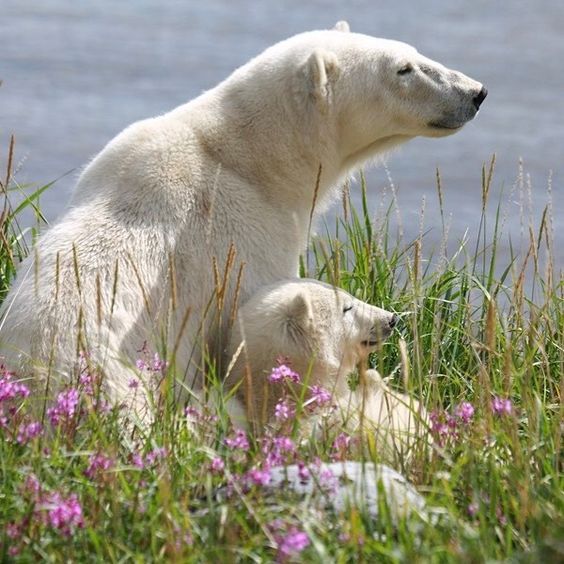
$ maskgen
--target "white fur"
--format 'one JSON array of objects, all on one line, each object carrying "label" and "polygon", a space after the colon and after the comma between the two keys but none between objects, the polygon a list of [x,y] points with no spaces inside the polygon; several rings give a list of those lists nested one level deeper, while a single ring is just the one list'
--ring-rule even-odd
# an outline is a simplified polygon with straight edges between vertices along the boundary
[{"label": "white fur", "polygon": [[[406,395],[392,390],[375,370],[360,371],[360,382],[352,392],[347,380],[360,364],[366,363],[368,356],[390,333],[394,314],[360,301],[344,291],[315,280],[298,279],[278,282],[260,290],[240,308],[237,325],[233,331],[229,350],[235,357],[243,341],[243,347],[227,380],[227,388],[237,387],[236,400],[230,403],[231,416],[237,426],[245,426],[241,410],[246,411],[246,418],[259,432],[264,424],[273,420],[274,408],[284,387],[270,382],[267,377],[279,357],[285,358],[292,368],[302,376],[302,384],[322,386],[331,392],[338,410],[323,422],[325,428],[333,426],[355,434],[363,430],[373,432],[379,453],[390,458],[401,455],[404,460],[420,439],[427,443],[426,411],[418,401]],[[317,432],[319,425],[318,417],[306,418],[301,425],[303,437]]]},{"label": "white fur", "polygon": [[[331,202],[341,179],[369,159],[418,135],[435,136],[453,133],[476,114],[472,100],[482,85],[425,58],[407,44],[347,32],[347,25],[339,24],[338,29],[303,33],[273,46],[239,69],[218,86],[164,115],[135,123],[118,135],[94,158],[81,175],[69,207],[44,235],[20,268],[17,279],[2,308],[1,351],[15,368],[33,369],[37,377],[52,373],[51,383],[67,380],[78,350],[88,349],[92,362],[103,366],[109,393],[121,401],[128,393],[129,369],[143,343],[176,352],[176,368],[190,386],[192,376],[200,371],[204,357],[220,358],[234,305],[236,280],[242,268],[239,299],[244,300],[259,287],[297,273],[299,255],[305,248],[319,170],[316,212]],[[398,76],[398,69],[409,62],[413,71]]]}]

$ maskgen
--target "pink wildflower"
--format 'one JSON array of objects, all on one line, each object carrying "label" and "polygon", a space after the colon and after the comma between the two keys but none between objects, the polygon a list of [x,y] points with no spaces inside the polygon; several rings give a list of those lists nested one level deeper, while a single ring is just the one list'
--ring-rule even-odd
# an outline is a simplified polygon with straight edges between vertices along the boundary
[{"label": "pink wildflower", "polygon": [[278,554],[279,560],[285,560],[301,552],[310,544],[310,540],[306,532],[301,531],[294,526],[287,531],[285,535],[277,539],[278,545]]},{"label": "pink wildflower", "polygon": [[39,422],[32,422],[27,424],[23,423],[19,426],[17,437],[16,439],[19,444],[26,444],[36,437],[40,435],[43,430],[43,425]]},{"label": "pink wildflower", "polygon": [[265,486],[269,484],[271,480],[271,474],[269,469],[260,469],[256,468],[249,471],[246,476],[249,481],[254,485]]},{"label": "pink wildflower", "polygon": [[463,402],[456,407],[454,412],[456,417],[461,420],[464,424],[468,424],[472,418],[474,414],[474,408],[471,403],[467,402]]},{"label": "pink wildflower", "polygon": [[275,417],[279,420],[284,421],[292,419],[295,415],[295,408],[290,404],[288,400],[284,399],[284,400],[278,402],[275,407]]},{"label": "pink wildflower", "polygon": [[311,473],[309,469],[305,464],[303,461],[299,461],[298,464],[298,475],[300,479],[300,481],[304,483],[308,481],[311,477]]},{"label": "pink wildflower", "polygon": [[493,400],[491,405],[493,413],[499,416],[510,415],[512,412],[512,404],[510,399],[504,399],[496,395]]},{"label": "pink wildflower", "polygon": [[344,460],[348,451],[350,447],[351,442],[351,438],[348,434],[344,433],[340,433],[335,439],[332,446],[333,453],[332,458],[335,460]]},{"label": "pink wildflower", "polygon": [[270,382],[279,382],[290,381],[296,383],[300,383],[301,379],[298,373],[294,372],[288,365],[284,364],[280,364],[272,369],[271,373],[268,378]]},{"label": "pink wildflower", "polygon": [[225,438],[225,444],[232,449],[236,449],[246,451],[248,451],[250,447],[247,435],[242,429],[236,429],[234,438]]},{"label": "pink wildflower", "polygon": [[225,465],[224,461],[219,457],[214,457],[211,462],[210,467],[212,473],[220,473],[224,471]]},{"label": "pink wildflower", "polygon": [[326,405],[332,401],[332,394],[326,389],[316,385],[309,387],[311,394],[310,399],[319,406]]},{"label": "pink wildflower", "polygon": [[135,378],[131,378],[128,382],[128,387],[131,389],[137,389],[139,386],[139,380]]},{"label": "pink wildflower", "polygon": [[139,469],[144,469],[145,465],[145,463],[143,459],[143,456],[139,453],[133,453],[131,457],[131,461],[134,466]]},{"label": "pink wildflower", "polygon": [[338,488],[338,479],[333,473],[330,468],[323,468],[319,473],[317,477],[319,486],[328,493],[336,493]]},{"label": "pink wildflower", "polygon": [[30,392],[29,388],[21,383],[12,381],[13,374],[4,369],[0,373],[3,377],[0,377],[0,402],[11,400],[18,398],[24,399],[29,396]]},{"label": "pink wildflower", "polygon": [[191,406],[187,406],[185,409],[185,416],[196,419],[201,419],[202,415],[199,410]]},{"label": "pink wildflower", "polygon": [[38,479],[35,474],[31,474],[26,477],[24,484],[24,488],[25,492],[32,495],[32,496],[36,496],[41,490],[41,485]]},{"label": "pink wildflower", "polygon": [[296,447],[291,438],[284,436],[280,436],[278,437],[269,437],[263,440],[262,447],[262,451],[265,456],[265,463],[269,466],[274,466],[281,465],[287,462],[288,457],[295,454]]},{"label": "pink wildflower", "polygon": [[73,533],[75,528],[82,528],[84,524],[82,509],[77,497],[75,493],[65,499],[60,493],[54,492],[46,496],[36,507],[41,511],[46,511],[46,516],[45,520],[52,528],[59,530],[64,536],[69,536]]},{"label": "pink wildflower", "polygon": [[12,539],[16,539],[20,537],[21,536],[21,532],[20,527],[18,524],[12,522],[7,524],[5,529],[6,535],[8,538]]},{"label": "pink wildflower", "polygon": [[167,361],[160,358],[159,354],[155,351],[152,361],[150,365],[150,370],[154,372],[157,372],[162,371],[168,366],[168,362]]},{"label": "pink wildflower", "polygon": [[114,466],[115,462],[112,458],[100,453],[90,455],[88,468],[83,472],[88,478],[93,479],[105,471],[110,469]]},{"label": "pink wildflower", "polygon": [[167,451],[165,447],[156,447],[146,455],[145,459],[146,465],[152,465],[160,459],[164,459],[167,455]]},{"label": "pink wildflower", "polygon": [[56,406],[48,409],[47,411],[47,415],[54,426],[58,425],[61,419],[69,419],[73,417],[76,411],[76,408],[79,402],[79,392],[76,388],[71,388],[58,394]]}]

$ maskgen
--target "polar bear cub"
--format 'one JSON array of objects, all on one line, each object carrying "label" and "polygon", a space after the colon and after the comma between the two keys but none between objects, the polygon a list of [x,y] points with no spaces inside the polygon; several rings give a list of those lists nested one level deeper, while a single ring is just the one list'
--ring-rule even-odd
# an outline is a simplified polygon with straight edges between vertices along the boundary
[{"label": "polar bear cub", "polygon": [[[302,385],[323,387],[331,393],[336,407],[328,423],[352,433],[360,431],[361,427],[375,431],[378,450],[383,453],[407,451],[414,442],[413,438],[425,435],[426,412],[417,400],[390,389],[376,370],[361,370],[359,385],[352,391],[347,379],[390,334],[399,319],[395,314],[360,301],[345,291],[319,281],[307,279],[294,279],[279,282],[261,289],[239,309],[238,320],[230,342],[229,353],[234,359],[232,369],[226,380],[228,388],[236,389],[235,395],[249,423],[260,432],[261,426],[271,420],[282,391],[282,384],[269,381],[269,375],[280,358],[302,377],[302,382],[296,385],[297,393]],[[302,422],[302,429],[308,434],[315,422],[306,418]],[[231,414],[237,410],[232,403]]]}]

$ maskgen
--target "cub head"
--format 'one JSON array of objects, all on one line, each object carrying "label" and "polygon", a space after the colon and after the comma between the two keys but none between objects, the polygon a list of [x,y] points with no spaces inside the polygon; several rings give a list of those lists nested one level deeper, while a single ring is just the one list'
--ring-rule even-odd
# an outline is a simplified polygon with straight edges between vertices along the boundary
[{"label": "cub head", "polygon": [[245,344],[241,355],[255,378],[267,374],[275,364],[278,357],[288,358],[294,370],[302,374],[311,373],[311,381],[328,384],[327,378],[337,385],[336,379],[349,373],[390,334],[397,321],[397,315],[360,301],[344,291],[316,280],[299,279],[280,282],[262,289],[239,310],[238,323],[232,338],[230,351],[232,355],[243,339]]}]

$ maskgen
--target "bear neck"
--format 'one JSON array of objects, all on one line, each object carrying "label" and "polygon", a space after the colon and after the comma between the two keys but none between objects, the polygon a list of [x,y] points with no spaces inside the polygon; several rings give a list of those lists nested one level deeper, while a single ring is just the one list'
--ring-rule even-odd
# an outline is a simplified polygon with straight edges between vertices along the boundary
[{"label": "bear neck", "polygon": [[288,211],[302,212],[309,202],[313,203],[315,194],[316,209],[325,207],[344,173],[336,142],[337,128],[328,121],[316,119],[312,116],[304,121],[296,115],[295,100],[285,98],[281,91],[274,100],[266,101],[252,91],[228,80],[195,101],[212,108],[200,113],[205,116],[205,123],[193,123],[202,146],[224,170],[231,170],[247,182],[266,200]]}]

